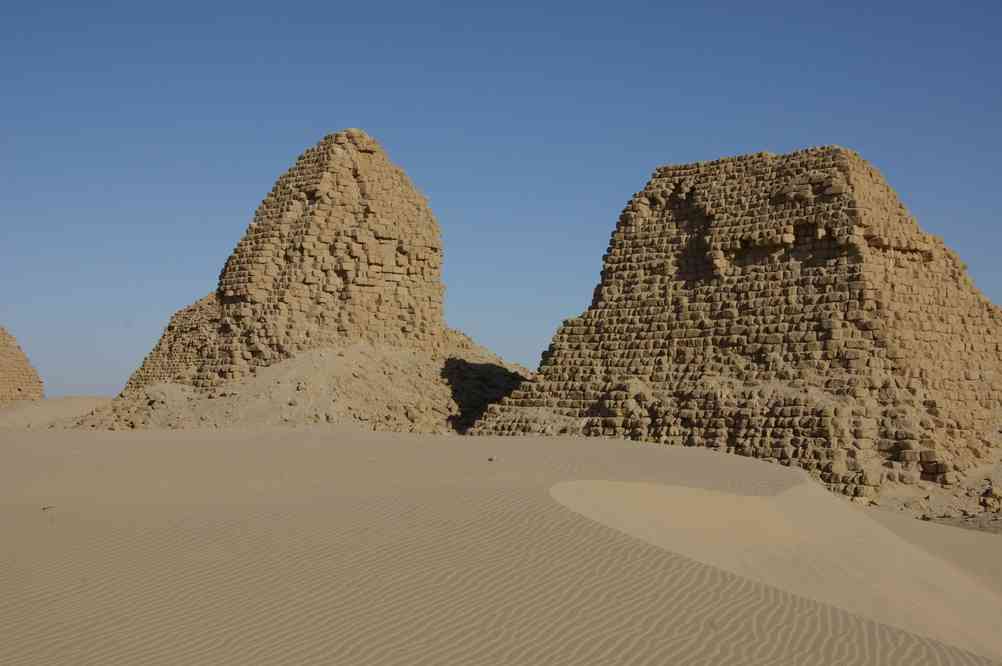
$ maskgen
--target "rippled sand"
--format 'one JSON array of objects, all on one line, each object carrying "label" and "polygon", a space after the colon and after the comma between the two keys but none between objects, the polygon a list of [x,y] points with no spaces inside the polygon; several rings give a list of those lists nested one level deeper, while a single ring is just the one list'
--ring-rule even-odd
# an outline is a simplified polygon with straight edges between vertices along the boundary
[{"label": "rippled sand", "polygon": [[934,526],[866,511],[819,490],[797,471],[735,456],[602,440],[473,438],[391,435],[339,430],[269,430],[253,432],[0,432],[0,664],[987,664],[1002,659],[1002,538]]}]

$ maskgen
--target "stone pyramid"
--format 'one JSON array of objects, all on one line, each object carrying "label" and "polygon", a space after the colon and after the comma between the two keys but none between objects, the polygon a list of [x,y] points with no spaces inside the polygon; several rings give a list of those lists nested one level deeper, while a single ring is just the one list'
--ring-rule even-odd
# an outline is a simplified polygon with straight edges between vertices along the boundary
[{"label": "stone pyramid", "polygon": [[838,492],[871,497],[883,480],[951,482],[996,443],[1002,386],[1002,312],[973,286],[963,263],[940,239],[923,232],[876,169],[851,150],[824,146],[780,156],[764,153],[657,169],[647,186],[628,203],[614,231],[591,306],[580,316],[563,322],[542,359],[538,376],[489,409],[472,431],[479,434],[574,433],[708,447],[803,467]]},{"label": "stone pyramid", "polygon": [[175,314],[158,344],[128,381],[125,393],[156,383],[184,384],[204,388],[253,375],[256,368],[267,366],[300,352],[356,339],[431,350],[441,348],[452,334],[443,323],[442,248],[438,226],[426,201],[401,169],[392,164],[379,144],[361,130],[351,129],[328,136],[303,154],[277,182],[257,210],[252,222],[223,268],[215,292]]},{"label": "stone pyramid", "polygon": [[4,328],[0,326],[0,404],[18,400],[36,400],[44,397],[43,384],[39,376],[18,344],[15,338]]}]

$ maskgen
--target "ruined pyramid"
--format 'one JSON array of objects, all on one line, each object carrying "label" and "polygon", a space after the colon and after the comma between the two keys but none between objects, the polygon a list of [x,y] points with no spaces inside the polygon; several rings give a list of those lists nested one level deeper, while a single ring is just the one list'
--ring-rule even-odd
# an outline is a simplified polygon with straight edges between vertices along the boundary
[{"label": "ruined pyramid", "polygon": [[625,208],[611,239],[591,305],[581,316],[563,322],[542,359],[538,376],[486,411],[472,431],[477,434],[569,433],[708,447],[803,467],[835,491],[870,498],[884,480],[953,482],[957,473],[977,463],[996,442],[1002,386],[1002,312],[974,287],[963,264],[941,239],[923,232],[876,169],[851,150],[824,146],[780,156],[765,153],[661,168]]},{"label": "ruined pyramid", "polygon": [[443,346],[447,334],[443,323],[441,270],[442,248],[438,227],[424,197],[416,191],[404,172],[391,163],[377,142],[360,130],[349,130],[328,136],[301,155],[293,167],[279,179],[256,211],[253,221],[222,270],[216,291],[174,315],[158,345],[129,380],[128,389],[161,381],[206,386],[243,377],[256,367],[267,366],[294,353],[352,339],[378,340],[431,349]]},{"label": "ruined pyramid", "polygon": [[44,397],[43,384],[39,376],[18,344],[15,338],[4,328],[0,326],[0,405],[17,400],[36,400]]},{"label": "ruined pyramid", "polygon": [[[158,342],[105,415],[87,419],[77,425],[145,427],[183,427],[194,418],[205,423],[215,418],[199,401],[219,397],[223,386],[234,396],[240,383],[253,382],[255,404],[231,404],[215,425],[233,425],[237,412],[276,412],[285,405],[304,404],[319,408],[334,402],[374,427],[432,430],[447,418],[457,425],[476,417],[478,401],[496,399],[518,379],[501,360],[459,332],[446,328],[443,317],[442,246],[438,225],[426,201],[401,169],[394,165],[377,142],[361,130],[351,129],[328,136],[301,155],[290,170],[281,176],[257,210],[251,224],[222,269],[215,291],[175,314]],[[275,384],[293,382],[300,392],[291,398],[264,386],[256,378],[260,370],[284,364],[270,376]],[[307,412],[299,411],[283,420],[333,421],[347,416],[343,408]],[[308,352],[339,348],[341,362],[323,353],[308,358]],[[319,393],[311,399],[303,395],[309,383]],[[397,402],[383,400],[389,393],[400,394]],[[151,413],[159,403],[164,408],[159,418]],[[402,413],[418,414],[402,424]],[[299,357],[302,367],[287,364]],[[357,345],[344,357],[346,346]],[[335,375],[345,382],[333,385]],[[427,419],[417,412],[433,412]]]}]

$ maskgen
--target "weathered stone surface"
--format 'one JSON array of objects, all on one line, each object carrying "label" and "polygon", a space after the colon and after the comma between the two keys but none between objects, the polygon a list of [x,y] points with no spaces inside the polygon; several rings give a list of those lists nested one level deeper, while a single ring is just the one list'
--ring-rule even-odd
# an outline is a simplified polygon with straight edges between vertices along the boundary
[{"label": "weathered stone surface", "polygon": [[174,314],[162,337],[116,400],[69,425],[100,429],[242,427],[352,422],[371,429],[422,432],[465,432],[489,404],[508,394],[528,372],[507,363],[443,323],[442,249],[438,226],[426,201],[371,137],[356,129],[330,135],[305,153],[278,181],[257,210],[253,222],[225,264],[215,292]]},{"label": "weathered stone surface", "polygon": [[257,210],[252,223],[223,268],[215,292],[175,314],[160,341],[127,383],[126,392],[157,383],[180,383],[205,388],[253,374],[256,368],[267,366],[302,351],[358,340],[432,350],[443,348],[447,335],[443,321],[441,272],[442,250],[438,226],[426,201],[400,169],[391,163],[379,144],[361,130],[351,129],[328,136],[303,154],[279,180]]},{"label": "weathered stone surface", "polygon": [[591,306],[581,316],[564,322],[543,356],[538,377],[489,410],[472,431],[479,434],[575,433],[709,447],[803,467],[839,492],[868,498],[883,480],[951,482],[956,472],[976,463],[997,435],[1000,400],[1002,312],[973,286],[960,259],[939,238],[923,233],[878,171],[854,152],[838,147],[821,147],[778,156],[765,153],[658,169],[647,186],[628,203],[612,236]]},{"label": "weathered stone surface", "polygon": [[0,326],[0,404],[6,403],[18,400],[36,400],[44,397],[43,384],[39,376],[33,367],[13,336],[4,328]]}]

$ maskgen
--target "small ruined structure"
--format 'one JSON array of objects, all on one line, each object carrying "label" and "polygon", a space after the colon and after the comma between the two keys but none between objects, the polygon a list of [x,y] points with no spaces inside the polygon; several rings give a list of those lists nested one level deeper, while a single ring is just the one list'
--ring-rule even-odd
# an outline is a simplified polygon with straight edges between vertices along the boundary
[{"label": "small ruined structure", "polygon": [[442,313],[443,288],[441,281],[442,249],[438,226],[423,195],[417,192],[403,171],[391,163],[378,143],[360,130],[352,129],[328,136],[301,155],[293,167],[281,177],[259,207],[250,226],[224,266],[215,292],[175,314],[159,343],[128,382],[127,390],[164,382],[206,387],[241,378],[298,352],[356,340],[374,341],[432,350],[443,347],[447,336]]},{"label": "small ruined structure", "polygon": [[44,397],[43,385],[42,381],[13,336],[4,328],[0,326],[0,404],[21,400],[38,400]]},{"label": "small ruined structure", "polygon": [[538,376],[489,409],[472,430],[479,434],[569,433],[708,447],[803,467],[839,492],[868,498],[883,480],[952,482],[955,472],[978,462],[997,435],[1002,386],[1002,312],[974,287],[958,257],[939,238],[924,234],[877,170],[851,150],[823,146],[780,156],[764,153],[658,169],[646,187],[629,202],[614,231],[591,306],[580,316],[563,322],[542,360]]}]

